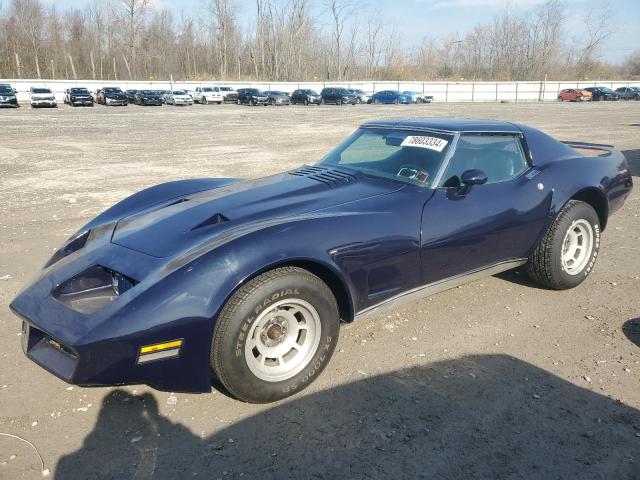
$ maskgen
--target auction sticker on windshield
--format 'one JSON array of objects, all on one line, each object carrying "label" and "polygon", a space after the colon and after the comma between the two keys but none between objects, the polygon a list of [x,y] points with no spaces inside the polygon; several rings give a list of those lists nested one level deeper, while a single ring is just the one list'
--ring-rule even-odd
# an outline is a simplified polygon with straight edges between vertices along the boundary
[{"label": "auction sticker on windshield", "polygon": [[448,143],[448,141],[440,138],[428,136],[407,136],[400,146],[405,147],[415,147],[428,149],[440,152],[445,148]]}]

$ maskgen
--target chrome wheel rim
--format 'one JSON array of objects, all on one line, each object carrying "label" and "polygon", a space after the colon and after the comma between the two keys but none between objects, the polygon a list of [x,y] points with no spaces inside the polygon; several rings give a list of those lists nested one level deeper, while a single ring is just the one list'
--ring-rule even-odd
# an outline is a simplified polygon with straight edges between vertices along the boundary
[{"label": "chrome wheel rim", "polygon": [[566,233],[563,242],[562,254],[561,259],[563,270],[570,275],[576,275],[583,271],[590,259],[593,248],[593,229],[590,223],[584,219],[574,220]]},{"label": "chrome wheel rim", "polygon": [[260,379],[269,382],[277,382],[286,380],[296,375],[308,365],[316,352],[320,341],[321,327],[319,315],[314,307],[304,300],[293,298],[277,302],[263,310],[254,321],[249,330],[244,351],[246,363],[253,374]]}]

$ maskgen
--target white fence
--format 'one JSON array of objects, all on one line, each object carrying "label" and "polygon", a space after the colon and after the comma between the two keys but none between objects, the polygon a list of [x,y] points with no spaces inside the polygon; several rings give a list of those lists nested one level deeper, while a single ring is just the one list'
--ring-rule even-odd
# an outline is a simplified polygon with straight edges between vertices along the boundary
[{"label": "white fence", "polygon": [[419,91],[433,96],[435,102],[498,102],[502,101],[521,102],[555,101],[560,90],[568,88],[582,88],[592,86],[603,86],[613,89],[625,86],[640,86],[640,81],[619,81],[615,80],[597,81],[536,81],[514,82],[419,82],[385,81],[376,82],[366,81],[338,82],[265,82],[213,81],[207,82],[177,81],[172,84],[168,81],[107,81],[85,80],[23,80],[8,79],[0,80],[0,84],[9,83],[18,91],[18,101],[28,101],[28,91],[31,86],[45,86],[51,88],[60,102],[65,89],[76,86],[85,87],[92,91],[105,86],[117,86],[124,90],[131,89],[194,89],[198,86],[213,85],[225,85],[237,88],[248,87],[289,92],[299,88],[307,88],[319,91],[326,86],[332,86],[361,89],[368,93],[384,90]]}]

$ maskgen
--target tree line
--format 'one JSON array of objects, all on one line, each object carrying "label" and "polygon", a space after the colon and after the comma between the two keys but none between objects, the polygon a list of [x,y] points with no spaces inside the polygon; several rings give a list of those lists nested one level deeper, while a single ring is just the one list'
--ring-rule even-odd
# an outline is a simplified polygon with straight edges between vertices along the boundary
[{"label": "tree line", "polygon": [[387,80],[540,80],[546,75],[552,79],[640,76],[640,52],[632,53],[622,65],[614,66],[604,61],[603,44],[614,31],[616,19],[609,7],[584,13],[580,38],[572,38],[567,30],[568,7],[563,0],[551,0],[533,9],[517,11],[507,6],[489,22],[478,24],[464,36],[426,37],[416,45],[407,45],[394,24],[354,0],[324,0],[320,3],[309,0],[254,0],[250,22],[242,21],[238,0],[205,0],[190,12],[175,13],[170,9],[153,7],[151,0],[96,0],[82,8],[58,9],[54,3],[37,0],[0,0],[0,78],[29,78],[127,80],[202,80],[206,79],[293,81]]}]

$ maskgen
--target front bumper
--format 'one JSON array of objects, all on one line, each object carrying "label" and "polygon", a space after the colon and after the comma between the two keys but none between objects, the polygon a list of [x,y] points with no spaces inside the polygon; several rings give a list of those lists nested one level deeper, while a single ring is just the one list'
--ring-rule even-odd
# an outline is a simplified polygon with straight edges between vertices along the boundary
[{"label": "front bumper", "polygon": [[[42,277],[22,292],[10,305],[11,310],[23,320],[22,347],[26,356],[37,364],[68,383],[85,386],[107,386],[131,384],[145,384],[160,390],[191,392],[209,392],[211,387],[209,362],[212,328],[212,318],[177,299],[182,288],[179,281],[155,282],[154,275],[162,267],[158,259],[112,244],[108,244],[102,247],[100,256],[93,255],[90,247],[86,254],[63,260],[46,270]],[[87,263],[105,265],[117,271],[135,270],[137,274],[145,276],[151,281],[142,282],[93,313],[82,313],[54,298],[51,291],[64,280],[87,268]],[[172,357],[141,361],[142,347],[177,340],[182,340],[179,349]]]},{"label": "front bumper", "polygon": [[10,99],[0,98],[0,107],[6,106],[13,107],[17,107],[18,105],[17,98],[13,97],[15,98]]},{"label": "front bumper", "polygon": [[126,106],[128,105],[128,101],[127,99],[123,99],[105,98],[103,104],[107,106]]},{"label": "front bumper", "polygon": [[193,100],[181,99],[173,99],[173,104],[176,105],[191,105],[193,104]]},{"label": "front bumper", "polygon": [[58,103],[54,100],[37,100],[33,99],[32,101],[31,99],[31,105],[35,107],[56,107]]},{"label": "front bumper", "polygon": [[162,100],[160,99],[142,99],[140,102],[141,105],[148,106],[161,106],[162,104]]},{"label": "front bumper", "polygon": [[73,105],[91,105],[93,104],[93,100],[89,98],[83,98],[79,99],[73,99],[69,102]]}]

